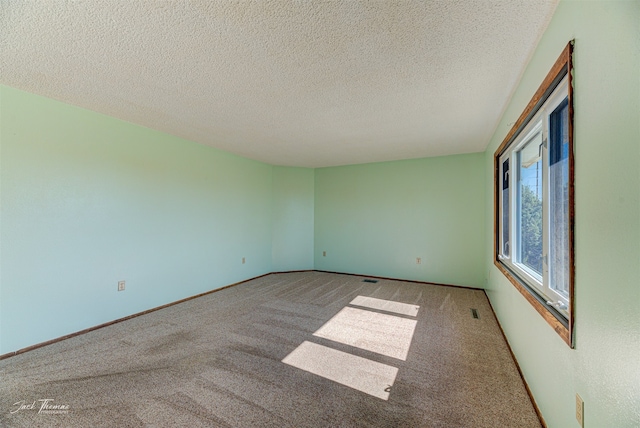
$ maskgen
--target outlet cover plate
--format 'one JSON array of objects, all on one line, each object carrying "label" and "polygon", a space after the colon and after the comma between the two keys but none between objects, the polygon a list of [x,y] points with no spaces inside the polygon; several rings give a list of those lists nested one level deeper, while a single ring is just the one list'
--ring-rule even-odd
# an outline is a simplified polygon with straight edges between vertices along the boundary
[{"label": "outlet cover plate", "polygon": [[584,402],[580,396],[576,393],[576,420],[580,423],[580,427],[584,428]]}]

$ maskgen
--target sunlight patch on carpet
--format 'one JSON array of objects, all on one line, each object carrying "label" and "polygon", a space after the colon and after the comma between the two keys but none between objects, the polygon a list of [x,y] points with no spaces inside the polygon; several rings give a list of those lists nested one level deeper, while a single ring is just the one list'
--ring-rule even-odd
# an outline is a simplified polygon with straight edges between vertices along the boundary
[{"label": "sunlight patch on carpet", "polygon": [[[386,356],[406,361],[417,323],[417,320],[390,314],[375,312],[371,309],[416,317],[420,306],[363,296],[358,296],[349,303],[359,308],[347,306],[343,308],[313,334],[314,336]],[[305,341],[285,358],[281,362],[387,401],[399,369],[370,359],[354,355],[312,342]]]},{"label": "sunlight patch on carpet", "polygon": [[282,360],[286,364],[322,377],[384,400],[388,400],[390,388],[393,386],[398,370],[397,368],[307,341],[304,341],[301,345]]},{"label": "sunlight patch on carpet", "polygon": [[417,305],[409,304],[393,301],[364,296],[358,296],[349,303],[352,305],[391,312],[404,315],[413,316],[417,316],[420,307]]},{"label": "sunlight patch on carpet", "polygon": [[405,361],[407,356],[417,321],[390,315],[349,307],[345,307],[317,331],[313,335],[387,356]]}]

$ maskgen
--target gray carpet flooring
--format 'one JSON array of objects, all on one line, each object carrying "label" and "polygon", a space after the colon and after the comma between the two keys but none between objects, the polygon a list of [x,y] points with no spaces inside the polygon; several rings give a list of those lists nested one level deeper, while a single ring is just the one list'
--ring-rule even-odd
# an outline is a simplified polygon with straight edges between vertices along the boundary
[{"label": "gray carpet flooring", "polygon": [[[483,291],[389,280],[366,283],[362,277],[316,272],[302,272],[270,275],[0,361],[0,427],[358,427],[541,427],[539,421]],[[418,307],[417,314],[400,313],[394,305],[378,308],[351,304],[355,302],[400,302],[404,308]],[[53,399],[41,410],[43,399]],[[478,318],[473,318],[471,308],[476,309]]]}]

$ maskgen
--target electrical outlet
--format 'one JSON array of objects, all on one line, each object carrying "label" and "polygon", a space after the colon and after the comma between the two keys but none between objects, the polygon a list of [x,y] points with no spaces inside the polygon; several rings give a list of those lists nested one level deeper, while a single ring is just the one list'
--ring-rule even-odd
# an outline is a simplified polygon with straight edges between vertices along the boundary
[{"label": "electrical outlet", "polygon": [[242,264],[245,264],[246,260],[244,256],[242,259]]},{"label": "electrical outlet", "polygon": [[118,291],[124,291],[125,289],[125,281],[119,281],[118,284]]},{"label": "electrical outlet", "polygon": [[421,258],[417,257],[419,258],[416,258],[416,264],[419,264],[417,265],[421,264],[421,260],[422,262]]},{"label": "electrical outlet", "polygon": [[576,418],[580,425],[580,427],[584,428],[584,403],[581,397],[576,393]]},{"label": "electrical outlet", "polygon": [[326,251],[323,251],[323,257],[326,257]]}]

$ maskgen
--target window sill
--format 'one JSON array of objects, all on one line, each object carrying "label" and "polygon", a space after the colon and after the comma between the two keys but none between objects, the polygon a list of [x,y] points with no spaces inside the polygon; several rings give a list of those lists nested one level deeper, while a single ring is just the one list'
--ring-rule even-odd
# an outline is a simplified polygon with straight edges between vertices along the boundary
[{"label": "window sill", "polygon": [[569,308],[569,319],[567,319],[560,313],[555,314],[546,304],[542,302],[543,299],[532,291],[507,268],[499,260],[495,260],[494,264],[536,310],[544,319],[564,341],[569,347],[574,348],[573,339],[571,332],[572,318],[572,308]]}]

